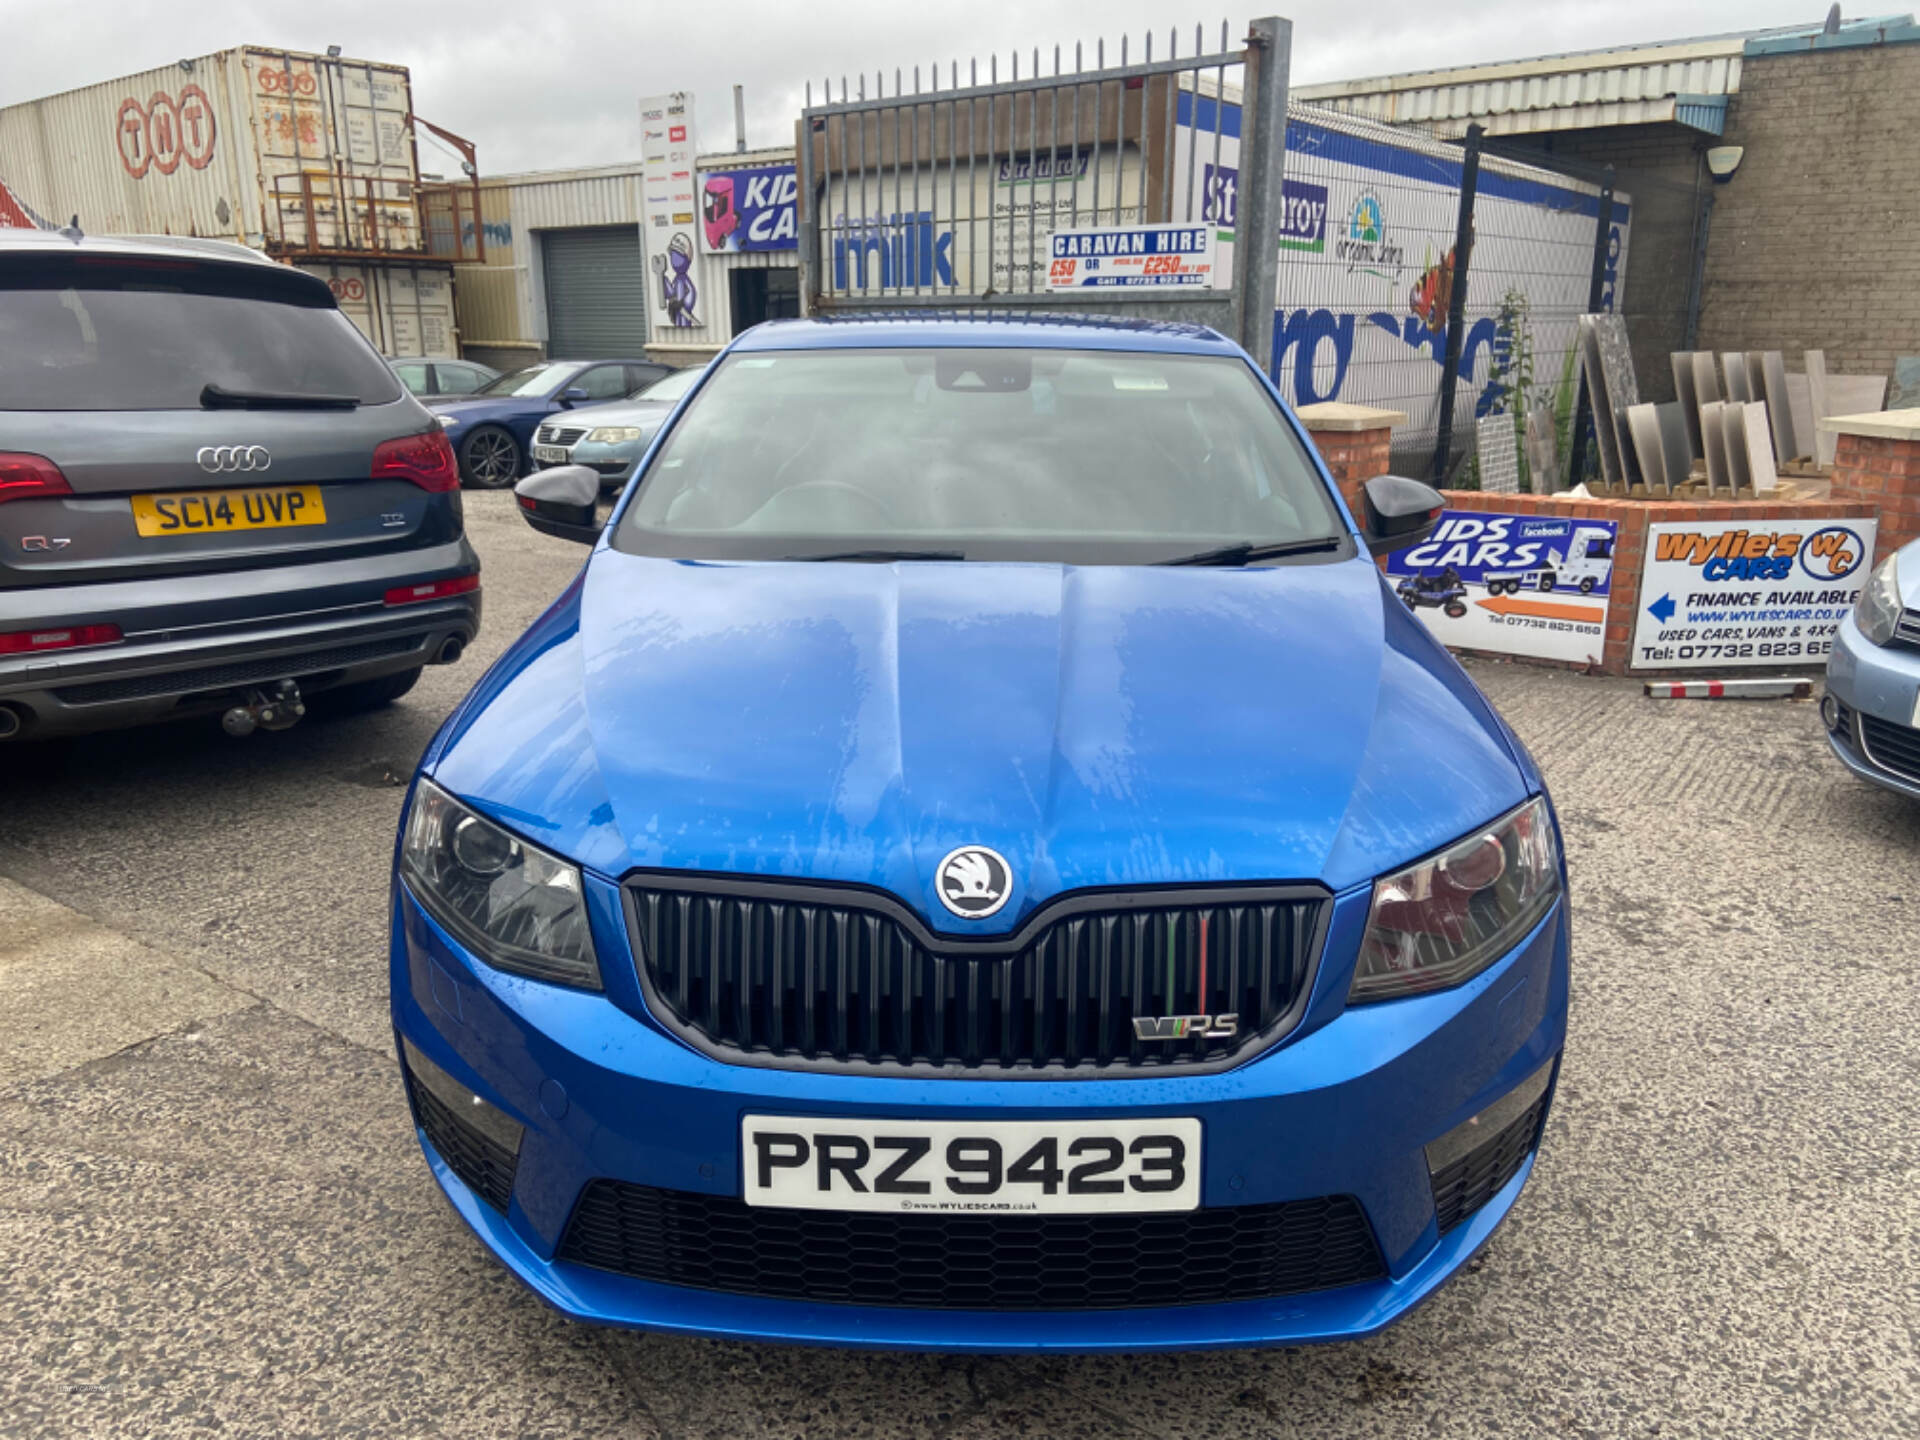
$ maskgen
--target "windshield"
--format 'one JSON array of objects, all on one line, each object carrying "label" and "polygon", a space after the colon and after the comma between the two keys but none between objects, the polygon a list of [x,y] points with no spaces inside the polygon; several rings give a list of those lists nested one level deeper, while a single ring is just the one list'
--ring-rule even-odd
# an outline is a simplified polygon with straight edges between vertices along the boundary
[{"label": "windshield", "polygon": [[695,385],[704,371],[704,367],[694,367],[677,371],[642,389],[632,398],[643,398],[650,401],[663,401],[678,402]]},{"label": "windshield", "polygon": [[475,392],[482,395],[513,396],[545,395],[556,387],[575,367],[564,364],[536,364],[494,379]]},{"label": "windshield", "polygon": [[383,404],[400,399],[404,391],[392,371],[343,314],[274,266],[208,266],[189,261],[125,261],[88,255],[0,268],[0,410],[99,411],[201,409],[205,390],[253,395],[330,398],[342,404]]},{"label": "windshield", "polygon": [[982,559],[1026,559],[1079,563],[1141,563],[1183,557],[1216,547],[1320,541],[1345,553],[1341,526],[1322,480],[1270,396],[1239,358],[1126,352],[914,348],[740,354],[727,359],[692,402],[651,464],[613,542],[631,553],[750,559],[904,551]]}]

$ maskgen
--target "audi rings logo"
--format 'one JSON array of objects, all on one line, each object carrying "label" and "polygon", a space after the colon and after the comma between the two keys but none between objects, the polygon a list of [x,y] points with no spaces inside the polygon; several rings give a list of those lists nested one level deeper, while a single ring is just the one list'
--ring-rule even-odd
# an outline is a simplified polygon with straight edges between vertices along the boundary
[{"label": "audi rings logo", "polygon": [[199,448],[196,459],[201,468],[210,473],[243,472],[264,472],[271,464],[270,454],[264,447],[256,446],[211,446]]}]

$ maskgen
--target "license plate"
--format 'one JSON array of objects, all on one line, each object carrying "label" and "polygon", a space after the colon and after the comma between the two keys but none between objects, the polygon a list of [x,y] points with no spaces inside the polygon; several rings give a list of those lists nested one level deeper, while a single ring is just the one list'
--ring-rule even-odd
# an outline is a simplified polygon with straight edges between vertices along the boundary
[{"label": "license plate", "polygon": [[569,457],[569,450],[557,446],[535,445],[532,451],[533,457],[536,461],[547,464],[566,464]]},{"label": "license plate", "polygon": [[144,537],[174,536],[325,524],[326,516],[319,486],[231,489],[208,492],[183,492],[132,496],[132,512],[138,534]]},{"label": "license plate", "polygon": [[751,1205],[847,1211],[1061,1214],[1191,1210],[1198,1206],[1202,1127],[1195,1117],[1097,1121],[897,1121],[747,1115],[742,1122],[744,1198]]}]

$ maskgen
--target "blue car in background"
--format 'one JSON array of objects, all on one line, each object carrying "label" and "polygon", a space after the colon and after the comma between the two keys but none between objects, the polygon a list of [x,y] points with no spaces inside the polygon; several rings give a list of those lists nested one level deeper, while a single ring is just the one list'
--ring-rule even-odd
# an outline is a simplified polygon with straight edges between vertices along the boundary
[{"label": "blue car in background", "polygon": [[616,359],[610,360],[541,362],[493,379],[471,395],[426,398],[423,402],[437,415],[457,455],[464,484],[475,488],[496,489],[512,485],[523,473],[535,429],[547,417],[577,405],[589,405],[627,397],[673,372],[671,367],[647,360]]},{"label": "blue car in background", "polygon": [[596,1323],[790,1342],[945,1350],[1121,1350],[1285,1344],[1369,1334],[1404,1314],[1461,1267],[1514,1205],[1535,1161],[1567,1031],[1570,935],[1559,827],[1535,764],[1466,675],[1383,582],[1373,557],[1430,533],[1443,502],[1424,484],[1375,478],[1357,524],[1279,394],[1241,349],[1207,328],[1162,323],[911,315],[766,323],[736,339],[698,382],[601,529],[595,471],[566,465],[523,479],[517,500],[534,528],[593,544],[585,568],[447,720],[411,784],[395,861],[390,932],[391,1011],[417,1134],[443,1193],[505,1266],[560,1311]]},{"label": "blue car in background", "polygon": [[1917,540],[1888,555],[1870,574],[1853,609],[1841,620],[1828,661],[1822,713],[1834,755],[1855,774],[1885,788],[1920,800],[1920,544]]}]

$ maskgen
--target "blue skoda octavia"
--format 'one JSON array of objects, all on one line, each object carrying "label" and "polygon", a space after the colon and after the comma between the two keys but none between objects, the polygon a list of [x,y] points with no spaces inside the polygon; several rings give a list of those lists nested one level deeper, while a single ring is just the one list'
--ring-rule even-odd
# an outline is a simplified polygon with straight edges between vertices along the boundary
[{"label": "blue skoda octavia", "polygon": [[1416,482],[1381,476],[1352,516],[1276,391],[1237,346],[1198,326],[907,314],[761,325],[735,341],[673,412],[602,530],[594,471],[564,466],[522,480],[517,501],[535,528],[593,544],[580,575],[454,712],[423,758],[399,837],[391,919],[391,1004],[412,1112],[431,1169],[454,1207],[501,1261],[552,1306],[583,1320],[705,1335],[940,1350],[1121,1350],[1290,1343],[1364,1335],[1400,1317],[1457,1271],[1514,1205],[1537,1150],[1566,1034],[1570,940],[1557,820],[1530,757],[1461,670],[1384,585],[1371,555],[1423,536],[1441,500]]}]

